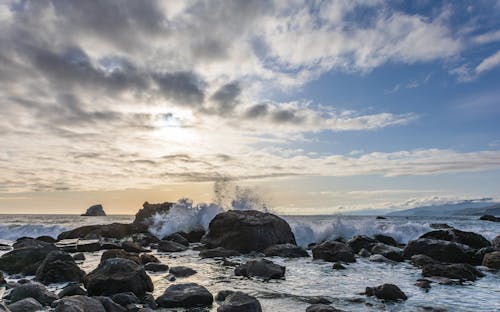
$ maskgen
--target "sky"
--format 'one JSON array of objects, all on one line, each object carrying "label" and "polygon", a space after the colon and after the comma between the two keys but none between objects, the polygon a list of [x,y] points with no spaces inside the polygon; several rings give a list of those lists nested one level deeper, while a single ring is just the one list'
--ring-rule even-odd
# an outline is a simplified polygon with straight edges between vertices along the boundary
[{"label": "sky", "polygon": [[189,197],[197,202],[213,200],[214,181],[226,180],[243,188],[249,188],[277,212],[293,214],[320,214],[376,209],[394,209],[483,198],[500,199],[500,1],[365,0],[335,1],[126,1],[0,0],[0,213],[81,213],[91,204],[102,203],[109,214],[135,213],[144,201],[160,202]]}]

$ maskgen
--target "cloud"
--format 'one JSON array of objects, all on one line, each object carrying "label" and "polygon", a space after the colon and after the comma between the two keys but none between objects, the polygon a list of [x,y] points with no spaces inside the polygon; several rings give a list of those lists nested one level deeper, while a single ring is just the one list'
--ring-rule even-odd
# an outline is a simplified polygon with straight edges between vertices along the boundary
[{"label": "cloud", "polygon": [[494,31],[482,34],[477,36],[473,38],[473,42],[474,41],[480,44],[484,44],[493,42],[500,41],[500,30],[496,30],[498,31]]},{"label": "cloud", "polygon": [[481,61],[481,63],[475,68],[476,74],[480,74],[493,69],[494,68],[500,66],[500,51],[497,51],[496,53],[488,57]]}]

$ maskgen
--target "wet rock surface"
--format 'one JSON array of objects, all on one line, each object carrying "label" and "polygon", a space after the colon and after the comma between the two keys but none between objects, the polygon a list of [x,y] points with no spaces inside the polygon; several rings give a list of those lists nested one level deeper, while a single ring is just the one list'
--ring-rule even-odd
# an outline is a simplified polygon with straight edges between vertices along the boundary
[{"label": "wet rock surface", "polygon": [[330,262],[339,262],[337,261],[346,262],[354,262],[356,261],[353,250],[347,245],[343,243],[335,241],[327,241],[313,247],[312,249],[313,259],[318,259]]},{"label": "wet rock surface", "polygon": [[202,307],[211,306],[213,301],[213,297],[211,293],[204,287],[200,285],[193,283],[188,283],[184,284],[175,284],[170,286],[165,290],[164,294],[157,298],[156,301],[159,307],[166,308],[177,308],[181,307],[185,308]]},{"label": "wet rock surface", "polygon": [[236,267],[234,271],[236,276],[253,277],[257,277],[262,278],[266,280],[275,279],[280,279],[284,277],[286,269],[286,267],[275,264],[269,260],[263,259],[261,260],[252,260],[245,263]]}]

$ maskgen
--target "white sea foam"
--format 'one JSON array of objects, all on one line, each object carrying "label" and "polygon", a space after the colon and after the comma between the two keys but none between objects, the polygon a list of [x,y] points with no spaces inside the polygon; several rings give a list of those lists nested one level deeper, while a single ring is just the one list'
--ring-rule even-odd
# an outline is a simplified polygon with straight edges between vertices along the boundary
[{"label": "white sea foam", "polygon": [[0,239],[5,240],[15,240],[20,237],[27,236],[27,237],[50,236],[56,238],[58,234],[68,229],[63,226],[55,224],[50,225],[36,224],[0,224]]}]

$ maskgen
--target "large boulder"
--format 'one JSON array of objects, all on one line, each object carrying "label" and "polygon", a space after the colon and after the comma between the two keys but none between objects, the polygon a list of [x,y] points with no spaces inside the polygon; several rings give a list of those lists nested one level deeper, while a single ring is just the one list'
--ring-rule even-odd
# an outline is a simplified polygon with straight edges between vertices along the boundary
[{"label": "large boulder", "polygon": [[84,279],[84,284],[88,292],[89,296],[106,296],[118,293],[127,292],[132,292],[139,297],[143,297],[146,292],[150,292],[154,289],[153,284],[150,278],[146,273],[143,267],[132,261],[127,259],[113,258],[104,261],[93,271],[88,274]]},{"label": "large boulder", "polygon": [[50,244],[42,247],[31,247],[25,248],[15,249],[5,254],[0,257],[0,270],[4,271],[10,274],[15,274],[34,275],[38,267],[48,254],[53,251],[58,249],[54,245]]},{"label": "large boulder", "polygon": [[347,245],[343,243],[330,240],[332,241],[326,241],[313,247],[312,249],[313,259],[319,259],[330,262],[339,262],[337,261],[346,262],[355,262],[355,256],[353,250]]},{"label": "large boulder", "polygon": [[175,276],[176,277],[186,277],[191,276],[197,273],[197,271],[191,268],[184,266],[175,266],[170,268],[169,273]]},{"label": "large boulder", "polygon": [[385,284],[375,287],[366,287],[365,295],[370,296],[374,296],[380,299],[389,301],[406,300],[407,300],[407,297],[403,291],[397,286],[393,284]]},{"label": "large boulder", "polygon": [[156,301],[159,307],[164,308],[185,308],[202,307],[211,306],[213,302],[213,297],[211,293],[204,287],[200,285],[193,283],[188,283],[184,284],[175,284],[170,286],[165,290],[164,294],[157,298]]},{"label": "large boulder", "polygon": [[392,246],[381,243],[377,243],[372,247],[371,252],[373,254],[378,254],[383,256],[391,260],[399,262],[403,261],[403,250],[397,247]]},{"label": "large boulder", "polygon": [[280,279],[284,277],[286,269],[286,267],[275,264],[269,260],[263,259],[261,260],[252,260],[240,265],[236,267],[234,271],[236,276],[253,277],[257,277],[262,278],[265,280],[276,279]]},{"label": "large boulder", "polygon": [[159,242],[158,247],[158,251],[163,252],[181,252],[187,250],[187,247],[181,244],[177,243],[173,241],[167,240],[163,240]]},{"label": "large boulder", "polygon": [[102,263],[106,260],[114,258],[118,258],[127,259],[133,261],[138,264],[143,264],[143,263],[139,255],[135,253],[129,253],[123,250],[119,249],[111,249],[103,252],[100,262]]},{"label": "large boulder", "polygon": [[190,243],[188,239],[184,236],[179,233],[175,233],[171,234],[162,238],[162,240],[173,241],[180,244],[185,246],[188,247]]},{"label": "large boulder", "polygon": [[111,238],[115,238],[122,239],[133,234],[138,232],[138,230],[133,224],[113,223],[112,224],[98,225],[90,225],[81,227],[61,233],[58,237],[58,240],[68,239],[96,237]]},{"label": "large boulder", "polygon": [[39,311],[43,309],[43,307],[36,299],[29,297],[31,298],[26,298],[9,305],[8,308],[11,312],[32,312]]},{"label": "large boulder", "polygon": [[469,232],[463,231],[453,228],[444,229],[432,231],[424,234],[419,238],[425,238],[432,239],[449,241],[466,245],[474,249],[480,249],[484,247],[488,247],[492,245],[486,238],[479,234],[473,232]]},{"label": "large boulder", "polygon": [[171,208],[175,203],[167,202],[156,204],[152,204],[145,202],[142,209],[139,210],[136,214],[133,223],[140,231],[148,231],[149,226],[152,224],[152,217],[157,214],[164,214],[168,213]]},{"label": "large boulder", "polygon": [[40,248],[48,245],[52,245],[53,244],[42,240],[40,240],[35,238],[27,237],[20,237],[14,242],[12,246],[14,249],[29,248]]},{"label": "large boulder", "polygon": [[87,295],[87,291],[80,286],[80,284],[75,283],[71,283],[66,286],[58,293],[58,297],[61,298],[69,296],[80,295]]},{"label": "large boulder", "polygon": [[458,279],[474,281],[478,278],[485,276],[483,274],[470,264],[462,263],[457,263],[455,264],[428,264],[423,266],[422,271],[422,275],[426,277],[431,277],[436,276],[449,278],[454,279]]},{"label": "large boulder", "polygon": [[5,294],[3,298],[7,301],[12,303],[28,298],[33,298],[43,305],[50,305],[54,301],[58,299],[58,296],[54,293],[50,291],[44,286],[40,284],[36,283],[25,283],[11,289]]},{"label": "large boulder", "polygon": [[199,254],[200,258],[225,258],[237,256],[240,256],[241,254],[239,251],[226,249],[222,247],[216,247],[218,248],[207,249],[201,250]]},{"label": "large boulder", "polygon": [[387,235],[380,234],[376,234],[372,237],[378,241],[384,244],[397,247],[398,246],[398,242],[392,237]]},{"label": "large boulder", "polygon": [[254,251],[262,251],[270,246],[278,244],[296,244],[295,238],[288,223],[283,219],[271,213],[265,213],[253,210],[241,211],[233,211],[224,212],[219,214],[210,222],[207,234],[203,237],[202,242],[210,248],[221,247],[246,253]]},{"label": "large boulder", "polygon": [[91,312],[89,311],[96,312],[107,312],[107,311],[101,302],[97,299],[79,295],[74,296],[66,297],[54,303],[55,307],[55,312]]},{"label": "large boulder", "polygon": [[85,272],[79,268],[72,256],[67,253],[60,251],[51,251],[46,257],[36,271],[36,279],[45,284],[64,282],[82,282]]},{"label": "large boulder", "polygon": [[481,216],[479,220],[489,221],[496,222],[500,222],[500,217],[496,217],[492,215],[484,215],[482,216]]},{"label": "large boulder", "polygon": [[371,248],[376,244],[380,242],[377,240],[364,235],[358,235],[351,238],[351,239],[347,241],[347,245],[356,253],[359,253],[362,249],[371,250]]},{"label": "large boulder", "polygon": [[403,252],[403,257],[409,260],[412,256],[420,254],[428,256],[440,262],[459,263],[473,263],[474,261],[471,255],[471,250],[468,246],[461,244],[447,241],[421,238],[420,239],[409,241]]},{"label": "large boulder", "polygon": [[491,269],[500,269],[500,251],[496,251],[489,253],[485,254],[483,260],[482,265],[487,267]]},{"label": "large boulder", "polygon": [[242,292],[234,292],[226,296],[224,301],[217,310],[217,312],[261,312],[262,308],[259,301],[254,297],[249,295]]},{"label": "large boulder", "polygon": [[98,204],[96,205],[94,205],[88,208],[86,212],[80,216],[106,216],[106,214],[102,206],[103,205]]},{"label": "large boulder", "polygon": [[274,245],[269,247],[264,250],[264,254],[269,257],[275,256],[282,257],[290,258],[309,257],[309,255],[307,251],[303,248],[299,246],[292,244],[277,244],[279,245]]}]

